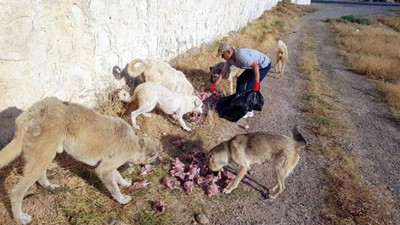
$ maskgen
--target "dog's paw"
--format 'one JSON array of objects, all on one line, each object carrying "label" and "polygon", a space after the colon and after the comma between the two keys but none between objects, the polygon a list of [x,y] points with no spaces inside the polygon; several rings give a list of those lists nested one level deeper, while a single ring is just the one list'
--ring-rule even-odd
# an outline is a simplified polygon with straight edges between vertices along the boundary
[{"label": "dog's paw", "polygon": [[269,194],[268,197],[268,199],[272,200],[276,199],[277,196],[273,195],[274,194]]},{"label": "dog's paw", "polygon": [[132,199],[132,197],[128,195],[124,195],[123,194],[122,199],[119,200],[121,201],[117,201],[121,204],[125,204],[129,203]]},{"label": "dog's paw", "polygon": [[132,181],[128,179],[124,179],[122,180],[120,185],[124,187],[130,187],[132,185]]},{"label": "dog's paw", "polygon": [[135,129],[140,130],[140,127],[136,124],[132,124],[132,125]]},{"label": "dog's paw", "polygon": [[16,221],[20,224],[25,224],[23,225],[30,223],[32,221],[32,217],[30,215],[23,213],[22,212],[21,217],[20,215],[17,219],[16,217]]},{"label": "dog's paw", "polygon": [[50,185],[46,186],[46,190],[47,189],[51,191],[55,190],[61,187],[59,186],[61,185],[55,184],[48,184]]},{"label": "dog's paw", "polygon": [[225,194],[229,194],[234,190],[232,189],[228,188],[230,189],[226,189],[222,192]]},{"label": "dog's paw", "polygon": [[142,115],[149,118],[151,117],[151,114],[149,113],[143,113]]},{"label": "dog's paw", "polygon": [[188,127],[183,127],[183,129],[190,132],[192,129]]}]

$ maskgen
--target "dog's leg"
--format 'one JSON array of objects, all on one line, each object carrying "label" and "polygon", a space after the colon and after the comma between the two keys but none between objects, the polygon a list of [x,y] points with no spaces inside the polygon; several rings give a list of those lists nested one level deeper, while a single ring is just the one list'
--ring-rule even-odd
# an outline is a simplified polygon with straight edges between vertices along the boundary
[{"label": "dog's leg", "polygon": [[278,66],[278,70],[277,73],[279,73],[279,77],[281,77],[282,73],[282,60],[279,60],[278,64],[277,68]]},{"label": "dog's leg", "polygon": [[[59,143],[53,144],[55,143],[53,137],[48,136],[43,133],[43,137],[39,137],[39,139],[35,145],[35,149],[24,150],[24,156],[26,163],[24,169],[24,175],[10,193],[10,198],[12,209],[13,216],[16,221],[21,224],[27,224],[31,222],[31,216],[22,212],[22,201],[25,194],[30,187],[37,181],[42,177],[48,167],[51,163],[55,156]],[[47,143],[50,139],[53,143]],[[42,149],[47,149],[47,151],[43,151]]]},{"label": "dog's leg", "polygon": [[285,188],[284,182],[286,177],[293,169],[297,163],[298,161],[298,156],[299,155],[295,154],[292,156],[288,155],[288,153],[282,153],[281,155],[277,155],[275,159],[274,160],[274,167],[276,179],[276,183],[274,187],[271,189],[270,196],[271,199],[275,199],[277,197],[282,193]]},{"label": "dog's leg", "polygon": [[230,86],[230,93],[231,95],[234,94],[233,91],[233,78],[231,77],[229,78]]},{"label": "dog's leg", "polygon": [[245,175],[246,175],[247,171],[251,168],[244,166],[242,166],[238,174],[233,183],[228,189],[224,191],[225,194],[229,194],[230,193],[235,189],[236,189],[238,185]]},{"label": "dog's leg", "polygon": [[140,105],[138,109],[132,112],[131,113],[131,119],[133,127],[139,130],[140,128],[136,123],[136,117],[144,113],[147,113],[154,109],[156,105],[151,103],[145,103],[141,105]]},{"label": "dog's leg", "polygon": [[47,189],[52,190],[56,189],[60,187],[61,186],[57,184],[53,184],[48,181],[47,176],[47,171],[45,171],[41,178],[38,181],[39,184],[43,187]]},{"label": "dog's leg", "polygon": [[175,115],[175,119],[177,119],[180,124],[180,125],[183,129],[187,131],[191,131],[191,127],[190,129],[185,123],[183,119],[183,117],[182,113],[179,113]]},{"label": "dog's leg", "polygon": [[124,179],[121,175],[118,170],[114,170],[115,175],[117,184],[122,185],[120,186],[128,187],[132,185],[132,181],[127,179]]},{"label": "dog's leg", "polygon": [[112,196],[115,200],[121,204],[126,204],[130,202],[131,200],[131,196],[127,195],[122,195],[118,186],[116,176],[114,169],[109,168],[115,164],[113,164],[106,161],[102,161],[95,170],[96,173],[106,187],[110,192]]},{"label": "dog's leg", "polygon": [[282,63],[282,65],[281,76],[282,76],[285,69],[286,64],[286,60],[285,59]]},{"label": "dog's leg", "polygon": [[142,115],[149,118],[151,117],[151,114],[149,113],[143,113]]}]

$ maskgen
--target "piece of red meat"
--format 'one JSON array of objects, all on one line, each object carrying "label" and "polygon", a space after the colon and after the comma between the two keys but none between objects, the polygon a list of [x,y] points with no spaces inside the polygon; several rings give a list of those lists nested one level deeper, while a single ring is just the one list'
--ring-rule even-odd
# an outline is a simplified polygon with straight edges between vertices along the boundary
[{"label": "piece of red meat", "polygon": [[133,189],[138,189],[146,187],[151,183],[149,182],[148,182],[145,180],[141,181],[138,181],[133,183],[131,187]]},{"label": "piece of red meat", "polygon": [[184,182],[184,188],[186,192],[188,195],[192,193],[193,191],[194,186],[193,185],[193,181],[188,181]]},{"label": "piece of red meat", "polygon": [[214,183],[212,183],[209,185],[207,185],[207,194],[209,197],[217,195],[220,193],[219,188],[217,184],[213,182]]},{"label": "piece of red meat", "polygon": [[163,212],[165,209],[165,208],[164,204],[160,202],[157,202],[153,205],[153,209],[159,212]]},{"label": "piece of red meat", "polygon": [[148,173],[149,172],[151,167],[150,164],[145,164],[147,165],[142,166],[140,175],[144,175]]}]

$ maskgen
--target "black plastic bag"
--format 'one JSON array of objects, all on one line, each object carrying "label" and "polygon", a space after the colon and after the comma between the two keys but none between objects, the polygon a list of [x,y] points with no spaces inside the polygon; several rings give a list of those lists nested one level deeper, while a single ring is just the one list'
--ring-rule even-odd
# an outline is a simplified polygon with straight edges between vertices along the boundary
[{"label": "black plastic bag", "polygon": [[235,122],[242,118],[247,112],[247,111],[246,107],[240,106],[234,106],[231,104],[233,99],[236,97],[236,94],[228,96],[224,97],[223,97],[219,99],[216,106],[218,113],[220,117],[229,120],[227,121]]},{"label": "black plastic bag", "polygon": [[261,111],[264,103],[264,101],[263,97],[259,91],[256,92],[251,89],[240,93],[236,94],[231,103],[232,106],[240,106],[246,108],[247,111],[258,110],[256,111]]}]

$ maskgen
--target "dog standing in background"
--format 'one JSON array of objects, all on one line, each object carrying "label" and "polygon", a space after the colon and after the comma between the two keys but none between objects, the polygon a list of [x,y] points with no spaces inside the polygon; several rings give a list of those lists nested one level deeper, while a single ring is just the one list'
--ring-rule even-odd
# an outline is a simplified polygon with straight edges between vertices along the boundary
[{"label": "dog standing in background", "polygon": [[286,44],[283,41],[279,40],[278,42],[278,46],[276,60],[277,60],[275,66],[275,72],[280,74],[279,77],[281,77],[284,71],[288,58],[288,52]]}]

